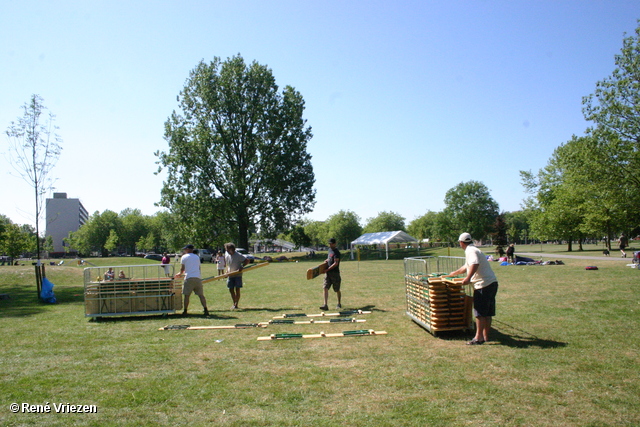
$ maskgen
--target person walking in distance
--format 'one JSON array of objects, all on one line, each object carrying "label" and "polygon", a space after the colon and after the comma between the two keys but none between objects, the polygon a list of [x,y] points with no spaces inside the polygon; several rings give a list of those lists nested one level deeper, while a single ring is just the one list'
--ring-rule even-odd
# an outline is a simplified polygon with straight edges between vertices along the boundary
[{"label": "person walking in distance", "polygon": [[474,338],[466,344],[471,345],[480,345],[488,341],[492,322],[492,317],[495,316],[496,306],[496,296],[498,288],[498,281],[486,257],[474,244],[470,233],[462,233],[459,238],[459,243],[461,247],[465,252],[465,264],[457,270],[447,275],[449,277],[461,274],[467,274],[462,283],[464,285],[472,283],[474,287],[473,302],[476,319],[476,333]]},{"label": "person walking in distance", "polygon": [[192,292],[198,296],[203,307],[205,316],[209,316],[206,299],[204,295],[203,286],[201,278],[201,264],[199,256],[193,253],[194,249],[194,245],[186,245],[183,249],[183,254],[180,261],[181,263],[181,271],[174,277],[178,278],[184,275],[183,287],[182,291],[184,296],[184,300],[183,315],[187,315],[190,300],[190,296]]},{"label": "person walking in distance", "polygon": [[329,248],[327,260],[324,261],[327,266],[325,273],[325,277],[323,285],[323,291],[324,305],[319,308],[322,310],[328,310],[328,301],[329,289],[333,288],[334,291],[337,297],[337,309],[342,309],[341,300],[341,277],[339,268],[341,257],[340,251],[336,248],[336,239],[332,237],[329,241]]},{"label": "person walking in distance", "polygon": [[622,257],[626,259],[627,255],[625,251],[625,249],[628,245],[628,241],[627,237],[623,234],[622,233],[619,239],[619,247],[621,254]]}]

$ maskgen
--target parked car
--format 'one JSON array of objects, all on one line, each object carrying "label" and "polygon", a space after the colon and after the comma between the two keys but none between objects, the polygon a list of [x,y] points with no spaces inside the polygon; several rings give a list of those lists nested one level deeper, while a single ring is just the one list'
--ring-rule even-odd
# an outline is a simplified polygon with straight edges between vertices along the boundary
[{"label": "parked car", "polygon": [[236,252],[237,252],[244,256],[251,261],[253,261],[260,258],[258,258],[256,257],[243,248],[236,248]]},{"label": "parked car", "polygon": [[203,262],[212,262],[212,260],[213,254],[207,249],[196,249],[192,252],[196,254],[200,257],[201,264]]},{"label": "parked car", "polygon": [[158,261],[161,261],[162,259],[162,255],[158,254],[148,254],[144,256],[144,259],[150,259]]}]

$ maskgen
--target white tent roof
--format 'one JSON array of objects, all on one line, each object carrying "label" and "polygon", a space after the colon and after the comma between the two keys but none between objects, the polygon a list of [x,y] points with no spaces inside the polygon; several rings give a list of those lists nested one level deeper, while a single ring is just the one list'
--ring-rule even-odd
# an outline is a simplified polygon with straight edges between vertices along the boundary
[{"label": "white tent roof", "polygon": [[419,240],[402,231],[391,231],[387,232],[366,233],[362,235],[355,240],[351,242],[351,245],[369,245],[378,244],[401,243],[416,242]]}]

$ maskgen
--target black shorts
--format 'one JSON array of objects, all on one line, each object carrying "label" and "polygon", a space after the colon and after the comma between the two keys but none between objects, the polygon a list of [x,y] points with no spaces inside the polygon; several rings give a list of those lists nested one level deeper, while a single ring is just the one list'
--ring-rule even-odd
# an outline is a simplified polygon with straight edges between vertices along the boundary
[{"label": "black shorts", "polygon": [[495,282],[481,289],[474,289],[474,313],[475,317],[491,317],[495,316],[496,310],[496,296],[498,289],[498,282]]},{"label": "black shorts", "polygon": [[336,292],[340,291],[341,283],[341,277],[339,272],[330,271],[326,273],[323,285],[324,289],[329,289],[333,287],[333,290]]}]

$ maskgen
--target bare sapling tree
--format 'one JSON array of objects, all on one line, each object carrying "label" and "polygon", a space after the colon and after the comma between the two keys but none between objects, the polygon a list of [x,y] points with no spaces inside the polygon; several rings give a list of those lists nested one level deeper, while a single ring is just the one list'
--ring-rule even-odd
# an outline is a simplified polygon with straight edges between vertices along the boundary
[{"label": "bare sapling tree", "polygon": [[[23,104],[24,115],[18,118],[16,122],[12,122],[6,131],[9,141],[9,154],[10,162],[19,175],[23,179],[33,188],[35,197],[35,217],[37,266],[40,266],[41,246],[39,222],[42,215],[46,193],[53,189],[53,180],[51,173],[60,155],[62,148],[60,144],[62,140],[55,132],[58,128],[53,124],[55,117],[43,104],[43,98],[34,93],[28,103]],[[41,282],[37,281],[39,291]]]}]

